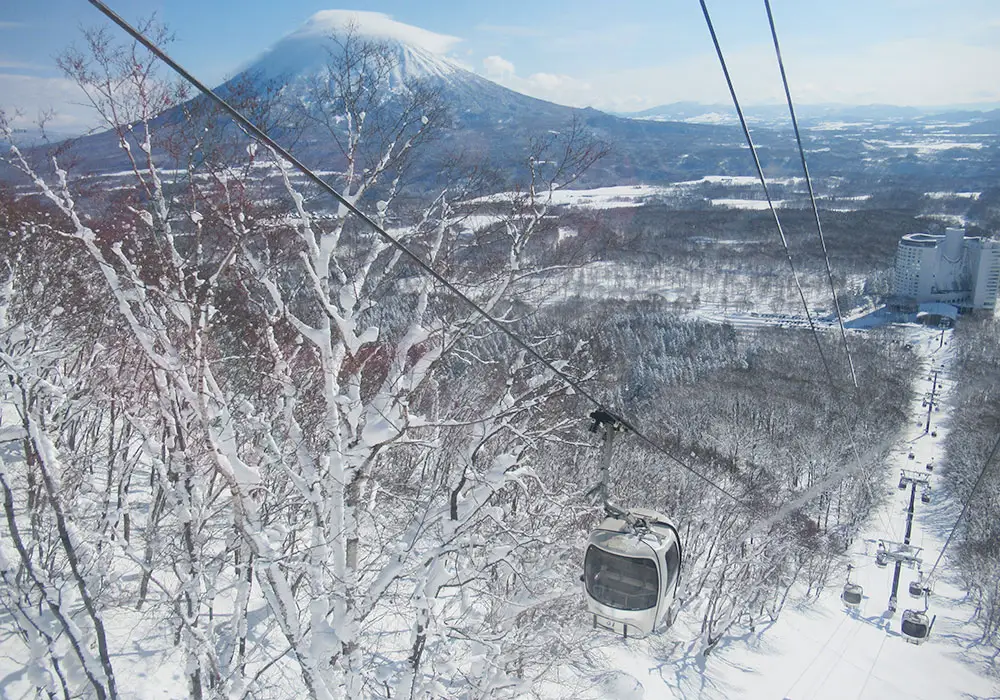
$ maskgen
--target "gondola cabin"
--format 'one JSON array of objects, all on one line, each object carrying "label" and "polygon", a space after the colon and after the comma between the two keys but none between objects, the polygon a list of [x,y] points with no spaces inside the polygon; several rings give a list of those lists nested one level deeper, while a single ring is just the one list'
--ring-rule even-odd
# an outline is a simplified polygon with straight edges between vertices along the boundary
[{"label": "gondola cabin", "polygon": [[910,581],[908,588],[909,593],[911,597],[918,598],[922,598],[924,594],[924,588],[922,580],[917,579]]},{"label": "gondola cabin", "polygon": [[649,510],[635,509],[628,512],[609,514],[591,534],[585,556],[583,577],[588,611],[593,614],[593,624],[620,633],[624,636],[650,634],[665,618],[675,595],[681,569],[681,544],[676,528],[664,515]]},{"label": "gondola cabin", "polygon": [[915,644],[921,644],[926,641],[930,634],[933,624],[933,620],[929,619],[927,613],[914,610],[905,610],[902,616],[901,623],[901,632],[906,641]]},{"label": "gondola cabin", "polygon": [[842,592],[841,599],[844,604],[851,609],[855,609],[859,607],[863,598],[863,587],[858,584],[849,582],[845,584]]}]

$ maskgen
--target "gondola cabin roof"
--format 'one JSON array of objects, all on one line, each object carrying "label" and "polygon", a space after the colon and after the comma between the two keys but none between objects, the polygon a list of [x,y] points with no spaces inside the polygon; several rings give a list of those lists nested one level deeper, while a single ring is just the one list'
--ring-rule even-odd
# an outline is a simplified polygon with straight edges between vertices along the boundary
[{"label": "gondola cabin roof", "polygon": [[[667,548],[675,542],[679,544],[679,537],[675,527],[666,516],[651,510],[638,508],[629,510],[630,520],[614,515],[606,516],[591,535],[591,543],[623,556],[649,556],[653,553],[649,549],[658,552]],[[636,524],[636,519],[643,521],[644,526]]]},{"label": "gondola cabin roof", "polygon": [[613,530],[602,526],[591,535],[590,544],[595,545],[612,553],[628,557],[642,557],[646,558],[655,556],[662,539],[646,533],[637,534],[626,531]]}]

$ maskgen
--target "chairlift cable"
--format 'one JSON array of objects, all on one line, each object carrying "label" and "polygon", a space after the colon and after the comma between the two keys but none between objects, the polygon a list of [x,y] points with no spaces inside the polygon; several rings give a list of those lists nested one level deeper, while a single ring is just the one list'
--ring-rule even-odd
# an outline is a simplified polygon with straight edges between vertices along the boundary
[{"label": "chairlift cable", "polygon": [[788,81],[779,45],[778,37],[771,9],[770,0],[764,0],[777,60],[781,75],[787,102],[814,216],[818,235],[824,257],[828,279],[843,343],[849,364],[852,379],[855,389],[859,388],[856,372],[845,329],[839,300],[834,283],[831,263],[822,227],[816,199],[809,171]]},{"label": "chairlift cable", "polygon": [[782,224],[771,196],[758,154],[752,138],[732,80],[705,0],[699,0],[731,96],[748,146],[771,214],[784,250],[796,289],[800,298],[810,328],[826,373],[832,388],[836,390],[831,369],[821,345],[818,332],[807,302]]},{"label": "chairlift cable", "polygon": [[871,666],[865,678],[865,681],[857,697],[860,700],[863,696],[865,690],[873,675],[886,641],[889,637],[888,635],[884,635],[878,649]]},{"label": "chairlift cable", "polygon": [[792,691],[801,681],[808,672],[816,663],[825,651],[839,631],[849,618],[845,614],[840,621],[823,643],[812,658],[806,665],[782,697],[791,697]]},{"label": "chairlift cable", "polygon": [[982,482],[989,466],[1000,449],[1000,437],[999,435],[986,459],[974,485],[966,500],[965,504],[949,534],[926,580],[930,581],[933,577],[937,569],[963,518],[967,512],[975,494]]},{"label": "chairlift cable", "polygon": [[[576,380],[560,369],[459,289],[403,243],[393,236],[283,147],[245,117],[225,100],[196,78],[155,44],[100,0],[87,0],[97,9],[194,87],[224,110],[249,135],[263,143],[283,158],[314,184],[335,199],[411,262],[463,302],[533,358],[542,364],[576,392],[602,411],[605,406]],[[750,505],[720,486],[676,455],[638,430],[632,423],[620,421],[644,443],[682,467],[743,508],[752,512]]]},{"label": "chairlift cable", "polygon": [[[786,237],[767,185],[766,178],[731,76],[705,0],[699,0],[738,117],[773,219],[788,262],[792,277],[801,301],[831,390],[838,409],[842,405],[838,399],[839,391],[833,378],[832,370],[821,345],[818,331],[810,313]],[[781,517],[815,498],[819,494],[808,492],[785,504],[774,513],[751,526],[750,532],[771,524]],[[863,466],[863,460],[854,437],[854,433],[844,414],[838,410],[838,417],[843,421],[845,432],[850,442],[856,465],[842,473],[837,480],[838,484],[849,475]],[[857,387],[857,382],[852,358],[848,352],[852,376]],[[793,110],[792,104],[789,96],[789,108]],[[786,95],[790,95],[788,89],[786,80]],[[782,74],[784,78],[784,70],[782,64]],[[804,155],[803,164],[805,169]]]}]

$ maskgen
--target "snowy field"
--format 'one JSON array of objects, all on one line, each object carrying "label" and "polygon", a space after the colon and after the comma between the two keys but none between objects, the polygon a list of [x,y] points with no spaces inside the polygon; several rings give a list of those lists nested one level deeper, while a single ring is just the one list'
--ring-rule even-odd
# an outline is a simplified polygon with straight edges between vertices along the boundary
[{"label": "snowy field", "polygon": [[[929,612],[936,617],[930,640],[919,646],[907,643],[899,632],[901,611],[909,608],[923,610],[922,601],[908,597],[907,586],[917,573],[904,567],[900,581],[898,610],[894,614],[886,611],[894,567],[876,567],[874,539],[902,540],[909,490],[898,491],[899,468],[924,469],[928,462],[939,467],[929,474],[933,489],[948,476],[947,465],[938,464],[940,446],[950,428],[948,413],[950,346],[940,343],[950,335],[915,326],[908,331],[921,362],[913,368],[917,394],[911,409],[911,427],[896,449],[895,463],[886,471],[884,487],[890,497],[870,522],[866,536],[854,542],[849,560],[856,567],[852,579],[864,587],[864,600],[856,612],[847,610],[839,599],[843,575],[816,600],[790,602],[775,623],[760,624],[754,632],[724,641],[707,659],[695,653],[696,643],[684,641],[697,636],[697,630],[675,628],[659,637],[622,641],[609,636],[603,659],[610,670],[591,697],[631,699],[693,699],[808,700],[812,699],[903,700],[985,699],[1000,697],[1000,684],[996,681],[995,650],[977,646],[978,629],[968,623],[973,611],[944,560],[934,580]],[[960,509],[960,504],[933,501],[927,506],[917,499],[911,543],[921,548],[925,570],[933,565]],[[930,391],[929,370],[940,369],[944,388],[939,385],[940,411],[932,412],[931,433],[924,433],[923,393]]]},{"label": "snowy field", "polygon": [[[637,207],[654,200],[668,200],[683,196],[697,195],[699,190],[707,186],[732,188],[735,194],[745,195],[751,190],[761,196],[762,192],[758,178],[750,176],[711,175],[694,180],[682,181],[663,186],[639,185],[623,185],[585,189],[555,189],[546,201],[551,205],[587,209],[603,209]],[[741,196],[719,198],[704,197],[704,201],[713,206],[746,209],[767,209],[766,200]],[[471,202],[503,202],[519,195],[512,192],[504,192],[476,199]],[[803,184],[804,178],[781,177],[767,179],[770,186],[782,185],[787,186]],[[778,207],[789,206],[785,201],[775,200],[774,204]]]}]

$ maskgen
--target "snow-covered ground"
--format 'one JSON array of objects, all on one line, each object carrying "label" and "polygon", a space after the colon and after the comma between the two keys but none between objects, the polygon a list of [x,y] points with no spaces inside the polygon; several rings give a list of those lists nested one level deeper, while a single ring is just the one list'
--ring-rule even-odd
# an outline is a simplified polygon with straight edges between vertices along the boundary
[{"label": "snow-covered ground", "polygon": [[[649,265],[642,267],[612,262],[597,262],[568,272],[552,280],[550,286],[542,293],[558,297],[576,297],[592,299],[632,299],[655,298],[674,304],[679,304],[711,322],[724,322],[739,327],[768,323],[773,325],[805,323],[801,302],[793,281],[788,275],[766,273],[752,269],[716,269],[702,268],[686,269],[670,264]],[[800,281],[811,311],[818,317],[828,316],[833,308],[827,281],[822,276],[802,274]],[[862,289],[866,276],[858,274],[848,276],[847,283],[851,288]],[[729,245],[733,242],[715,240],[714,244]],[[757,241],[742,241],[734,245],[753,244]]]},{"label": "snow-covered ground", "polygon": [[[864,600],[857,611],[848,611],[839,599],[840,582],[823,592],[817,600],[787,606],[776,623],[759,626],[753,633],[725,641],[706,660],[681,641],[689,636],[684,630],[673,630],[657,638],[621,642],[609,640],[606,661],[615,670],[594,693],[594,697],[621,698],[675,698],[799,700],[813,699],[922,700],[997,698],[1000,691],[995,675],[995,650],[976,646],[978,630],[968,622],[973,612],[958,581],[948,569],[946,557],[933,582],[929,612],[936,617],[931,638],[920,647],[906,642],[899,632],[901,612],[908,608],[923,610],[923,602],[909,597],[907,587],[917,572],[904,568],[900,579],[898,611],[892,614],[887,611],[894,566],[881,569],[874,564],[875,539],[902,540],[909,490],[898,490],[899,468],[918,469],[929,475],[933,487],[948,477],[947,465],[939,463],[939,449],[949,429],[948,402],[952,346],[945,344],[950,334],[915,326],[908,330],[919,361],[914,367],[916,391],[909,431],[897,447],[894,465],[886,471],[884,487],[892,495],[872,519],[865,537],[854,542],[849,559],[855,567],[852,579],[864,586]],[[921,548],[925,570],[932,567],[960,509],[960,504],[943,502],[922,503],[917,498],[911,543]],[[931,391],[930,370],[941,369],[937,395],[941,410],[931,412],[931,432],[923,433],[928,409],[922,406],[924,394]],[[925,472],[928,462],[936,465],[934,472]]]},{"label": "snow-covered ground", "polygon": [[[710,175],[694,180],[676,182],[672,184],[659,186],[647,185],[624,185],[584,189],[557,189],[551,193],[549,204],[584,209],[603,209],[641,206],[650,200],[674,198],[683,195],[692,195],[705,186],[721,186],[732,188],[735,194],[745,194],[749,190],[758,191],[760,186],[758,178],[753,176]],[[762,199],[749,199],[738,196],[730,198],[704,198],[713,205],[732,208],[766,209],[768,204]],[[787,177],[768,177],[768,185],[795,185],[804,182],[803,178]],[[508,192],[490,195],[472,200],[472,202],[502,202],[514,197],[515,193]],[[776,200],[775,206],[787,206],[787,202]]]},{"label": "snow-covered ground", "polygon": [[[719,198],[710,200],[712,206],[735,209],[768,210],[768,202],[764,199]],[[771,204],[777,208],[783,208],[788,204],[783,200],[772,200]]]}]

